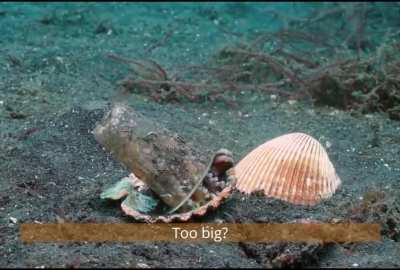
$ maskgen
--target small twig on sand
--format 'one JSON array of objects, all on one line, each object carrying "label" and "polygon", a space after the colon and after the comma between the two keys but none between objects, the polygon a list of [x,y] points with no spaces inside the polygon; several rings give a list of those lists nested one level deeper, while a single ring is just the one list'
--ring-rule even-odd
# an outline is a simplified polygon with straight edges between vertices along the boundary
[{"label": "small twig on sand", "polygon": [[149,59],[140,61],[139,60],[135,60],[122,57],[115,54],[108,54],[107,57],[114,60],[127,64],[136,72],[141,76],[145,78],[156,78],[162,80],[168,80],[167,72],[158,63],[154,61]]},{"label": "small twig on sand", "polygon": [[152,52],[153,50],[162,46],[171,38],[175,30],[176,29],[172,29],[168,31],[167,31],[160,40],[151,46],[149,47],[145,50],[145,54],[148,54]]}]

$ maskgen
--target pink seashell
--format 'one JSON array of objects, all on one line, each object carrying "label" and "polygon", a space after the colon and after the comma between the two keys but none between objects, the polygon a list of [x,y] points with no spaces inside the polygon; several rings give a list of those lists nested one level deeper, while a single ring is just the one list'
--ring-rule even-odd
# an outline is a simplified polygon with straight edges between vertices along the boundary
[{"label": "pink seashell", "polygon": [[275,198],[290,202],[294,204],[311,205],[315,205],[322,199],[326,199],[332,196],[341,183],[329,158],[326,151],[320,143],[312,137],[303,133],[290,133],[268,141],[254,149],[239,162],[235,167],[235,171],[237,180],[236,184],[236,188],[240,191],[248,194],[257,191],[262,190],[266,196]]},{"label": "pink seashell", "polygon": [[[151,215],[143,213],[131,208],[123,203],[122,202],[121,207],[125,214],[133,217],[137,220],[143,221],[147,223],[154,223],[161,222],[168,223],[176,221],[179,222],[183,222],[187,221],[193,217],[197,216],[198,217],[205,215],[209,210],[213,210],[219,207],[219,206],[224,200],[230,196],[233,191],[235,178],[234,175],[234,169],[232,168],[225,173],[231,177],[233,182],[225,188],[214,197],[209,202],[202,206],[198,208],[188,212],[182,213],[177,213],[169,215]],[[141,180],[136,178],[132,173],[129,178],[131,179],[133,185],[137,187]],[[139,184],[141,187],[143,185]]]},{"label": "pink seashell", "polygon": [[137,220],[140,220],[149,223],[163,222],[168,223],[175,221],[187,221],[195,216],[202,216],[210,210],[216,209],[223,201],[225,199],[230,196],[232,190],[232,186],[228,186],[217,195],[216,197],[206,204],[192,211],[178,214],[166,215],[161,215],[157,216],[144,214],[140,212],[126,206],[127,205],[121,204],[122,210],[128,215],[133,217]]}]

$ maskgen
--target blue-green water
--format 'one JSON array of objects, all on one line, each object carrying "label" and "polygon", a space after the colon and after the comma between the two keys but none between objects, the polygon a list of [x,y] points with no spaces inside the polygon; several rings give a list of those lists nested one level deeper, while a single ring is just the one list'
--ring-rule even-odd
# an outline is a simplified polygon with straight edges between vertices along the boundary
[{"label": "blue-green water", "polygon": [[[65,267],[70,266],[95,267],[185,267],[252,267],[279,266],[275,256],[276,246],[248,246],[231,243],[216,244],[120,243],[43,244],[23,245],[18,238],[19,224],[27,222],[49,223],[58,221],[115,223],[136,222],[123,215],[118,205],[109,205],[98,199],[103,188],[128,175],[129,171],[97,144],[91,131],[113,102],[123,100],[143,115],[177,133],[194,147],[210,155],[220,148],[232,150],[236,162],[263,142],[289,132],[306,132],[322,143],[342,180],[342,186],[331,199],[313,208],[305,208],[257,197],[235,195],[216,211],[195,222],[284,222],[302,218],[311,218],[326,222],[351,218],[359,222],[379,222],[384,228],[381,242],[327,247],[312,262],[306,254],[298,254],[300,265],[330,267],[398,267],[400,258],[398,208],[400,169],[400,57],[400,7],[397,2],[335,3],[327,2],[299,3],[282,2],[254,3],[247,2],[159,3],[2,3],[0,10],[0,267]],[[383,192],[385,199],[362,211],[355,211],[375,192]],[[286,246],[289,251],[298,250],[299,246]]]}]

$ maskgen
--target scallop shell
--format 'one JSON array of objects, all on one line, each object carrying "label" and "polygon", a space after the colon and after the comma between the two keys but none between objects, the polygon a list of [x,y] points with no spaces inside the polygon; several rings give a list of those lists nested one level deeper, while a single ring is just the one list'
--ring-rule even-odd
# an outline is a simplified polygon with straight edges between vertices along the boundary
[{"label": "scallop shell", "polygon": [[[163,215],[154,215],[142,213],[130,207],[123,202],[121,205],[122,210],[124,211],[126,215],[134,217],[136,220],[143,221],[147,223],[156,223],[161,222],[168,223],[176,221],[179,222],[184,222],[196,216],[199,217],[205,215],[209,210],[213,210],[219,207],[220,204],[227,198],[228,198],[233,191],[236,179],[234,175],[234,167],[226,171],[231,183],[215,196],[209,202],[202,206],[189,212],[172,214],[170,215],[167,214]],[[133,186],[146,186],[143,182],[132,174],[129,177],[129,178]]]},{"label": "scallop shell", "polygon": [[248,194],[259,190],[263,191],[266,196],[283,200],[294,204],[313,205],[332,196],[341,182],[323,146],[315,138],[303,133],[290,133],[273,139],[268,141],[254,149],[239,162],[235,167],[235,171],[237,179],[236,188],[240,191]]}]

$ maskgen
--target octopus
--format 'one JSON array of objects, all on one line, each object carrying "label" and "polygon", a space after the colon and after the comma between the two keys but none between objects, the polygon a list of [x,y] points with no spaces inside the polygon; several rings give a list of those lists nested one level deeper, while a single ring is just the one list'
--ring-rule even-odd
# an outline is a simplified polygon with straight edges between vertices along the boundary
[{"label": "octopus", "polygon": [[166,129],[155,122],[145,117],[126,105],[122,104],[115,104],[96,127],[93,132],[97,141],[118,160],[122,162],[131,172],[129,176],[122,179],[101,193],[101,198],[118,200],[124,198],[121,204],[122,210],[128,215],[147,222],[170,222],[175,220],[186,221],[195,216],[202,216],[209,210],[217,208],[231,193],[235,182],[233,157],[231,151],[224,149],[220,149],[206,162],[205,155],[187,143],[178,135]]}]

